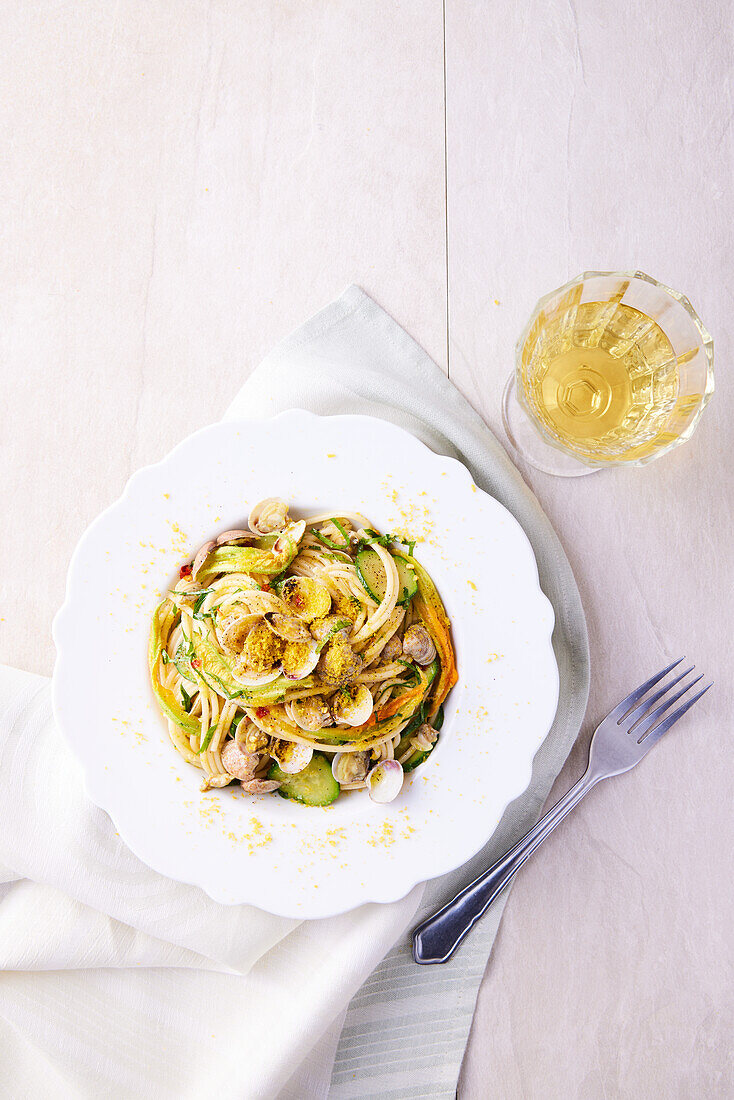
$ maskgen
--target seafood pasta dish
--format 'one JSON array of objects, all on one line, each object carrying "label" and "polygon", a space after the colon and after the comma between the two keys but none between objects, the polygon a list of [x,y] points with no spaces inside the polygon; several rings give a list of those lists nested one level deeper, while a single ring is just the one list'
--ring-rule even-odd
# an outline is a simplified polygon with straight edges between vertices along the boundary
[{"label": "seafood pasta dish", "polygon": [[285,502],[269,497],[250,510],[247,530],[229,530],[204,544],[154,611],[148,661],[153,689],[176,750],[203,773],[202,791],[239,783],[246,794],[276,794],[308,806],[327,806],[346,791],[365,789],[375,802],[389,802],[399,794],[406,773],[420,766],[435,748],[443,718],[443,702],[458,678],[449,622],[434,581],[414,557],[414,544],[376,531],[362,515],[333,512],[294,521]]}]

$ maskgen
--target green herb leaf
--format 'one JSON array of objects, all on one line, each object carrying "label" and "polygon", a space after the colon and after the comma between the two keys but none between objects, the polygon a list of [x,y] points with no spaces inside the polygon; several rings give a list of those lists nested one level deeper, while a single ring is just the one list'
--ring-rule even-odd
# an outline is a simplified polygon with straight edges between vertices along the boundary
[{"label": "green herb leaf", "polygon": [[322,533],[314,529],[312,532],[317,539],[324,545],[328,547],[329,549],[337,551],[346,552],[344,547],[336,543],[322,534]]},{"label": "green herb leaf", "polygon": [[203,753],[208,749],[217,726],[215,722],[207,731],[205,735],[200,748],[198,751],[199,755]]},{"label": "green herb leaf", "polygon": [[192,613],[193,619],[203,620],[203,619],[212,617],[212,612],[207,612],[202,614],[200,610],[209,593],[210,590],[206,590],[199,595],[194,604]]},{"label": "green herb leaf", "polygon": [[336,518],[332,518],[332,522],[344,539],[346,549],[350,548],[349,547],[350,543],[349,535],[341,522]]},{"label": "green herb leaf", "polygon": [[166,649],[161,650],[161,660],[164,665],[168,664],[170,660],[170,657]]},{"label": "green herb leaf", "polygon": [[365,536],[360,539],[356,548],[357,553],[369,546],[379,545],[388,549],[396,542],[402,542],[403,540],[388,533],[380,536],[372,529],[364,529]]},{"label": "green herb leaf", "polygon": [[193,696],[188,694],[182,683],[180,687],[181,694],[183,707],[186,713],[190,713],[192,704],[192,700]]},{"label": "green herb leaf", "polygon": [[438,709],[435,717],[433,723],[433,729],[437,732],[441,730],[443,724],[444,718],[444,711],[443,704],[441,704]]}]

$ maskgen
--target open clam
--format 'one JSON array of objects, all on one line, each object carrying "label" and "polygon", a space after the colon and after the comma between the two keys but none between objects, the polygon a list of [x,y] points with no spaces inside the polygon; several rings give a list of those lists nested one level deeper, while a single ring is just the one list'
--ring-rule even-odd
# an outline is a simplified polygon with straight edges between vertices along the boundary
[{"label": "open clam", "polygon": [[250,530],[258,535],[266,535],[283,529],[288,521],[288,504],[277,498],[266,498],[255,505],[249,513],[248,524]]},{"label": "open clam", "polygon": [[318,675],[325,683],[335,687],[343,686],[356,678],[362,667],[362,658],[354,652],[343,634],[338,633],[332,639],[321,654],[318,664]]},{"label": "open clam", "polygon": [[280,597],[292,614],[309,623],[327,616],[331,607],[331,595],[325,585],[311,578],[294,576],[285,578],[280,587]]},{"label": "open clam", "polygon": [[367,785],[370,799],[375,802],[385,804],[394,800],[400,792],[403,784],[404,774],[403,769],[398,761],[392,759],[379,762],[367,775]]},{"label": "open clam", "polygon": [[280,638],[288,642],[311,642],[312,638],[310,633],[304,622],[297,617],[276,612],[269,612],[264,615],[265,621],[272,631]]},{"label": "open clam", "polygon": [[316,695],[298,700],[293,700],[290,704],[291,712],[293,719],[300,728],[308,732],[315,732],[331,724],[331,714],[322,696]]},{"label": "open clam", "polygon": [[269,673],[279,661],[284,652],[286,643],[278,636],[262,621],[258,621],[250,630],[246,637],[242,646],[240,663],[242,672],[257,675],[263,673]]},{"label": "open clam", "polygon": [[248,634],[257,621],[257,616],[245,611],[239,611],[235,610],[228,613],[217,615],[215,626],[216,633],[223,649],[231,654],[236,655],[242,652]]},{"label": "open clam", "polygon": [[257,687],[265,685],[274,681],[280,676],[280,669],[277,667],[262,671],[253,671],[241,657],[236,660],[232,671],[235,679],[244,687]]},{"label": "open clam", "polygon": [[341,688],[336,694],[332,702],[332,711],[335,722],[344,723],[350,726],[360,726],[368,720],[373,710],[373,697],[368,687],[364,685],[354,685]]},{"label": "open clam", "polygon": [[286,643],[281,662],[281,668],[283,675],[292,680],[299,680],[309,675],[315,668],[319,660],[318,644],[310,638],[308,642],[295,641]]},{"label": "open clam", "polygon": [[269,750],[271,756],[276,760],[281,771],[287,774],[296,774],[304,770],[312,760],[313,750],[310,746],[279,739],[274,739]]},{"label": "open clam", "polygon": [[352,621],[345,617],[337,614],[333,614],[314,621],[310,623],[310,631],[313,637],[320,643],[321,649],[338,634],[343,634],[345,637],[351,630],[353,625]]},{"label": "open clam", "polygon": [[343,752],[335,754],[332,763],[332,774],[339,784],[350,784],[360,782],[366,778],[369,768],[369,752]]}]

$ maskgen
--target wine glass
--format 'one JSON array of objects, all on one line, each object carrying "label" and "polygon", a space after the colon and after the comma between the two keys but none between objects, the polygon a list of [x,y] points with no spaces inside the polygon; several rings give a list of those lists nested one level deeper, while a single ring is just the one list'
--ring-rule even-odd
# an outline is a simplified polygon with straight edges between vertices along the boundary
[{"label": "wine glass", "polygon": [[580,476],[610,465],[644,465],[690,438],[714,389],[713,342],[687,298],[641,272],[607,272],[589,271],[540,299],[516,346],[516,370],[507,383],[503,397],[503,421],[512,446],[533,467],[558,476]]}]

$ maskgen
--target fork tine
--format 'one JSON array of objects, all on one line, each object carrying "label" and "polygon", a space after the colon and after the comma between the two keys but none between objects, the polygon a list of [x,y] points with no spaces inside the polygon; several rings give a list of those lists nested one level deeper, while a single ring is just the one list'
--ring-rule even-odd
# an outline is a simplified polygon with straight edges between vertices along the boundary
[{"label": "fork tine", "polygon": [[659,681],[684,660],[684,656],[672,663],[660,672],[649,679],[632,692],[607,715],[607,719],[612,718],[620,722],[629,711],[633,707],[639,702],[649,689],[655,686]]},{"label": "fork tine", "polygon": [[696,666],[692,665],[680,675],[665,685],[657,692],[652,696],[644,698],[641,703],[632,710],[624,715],[619,724],[624,720],[630,723],[630,733],[633,727],[633,724],[643,717],[651,708],[655,703],[665,695],[683,679],[692,672]]},{"label": "fork tine", "polygon": [[644,746],[646,750],[652,747],[711,687],[713,683],[710,683],[693,697],[653,728],[649,733],[638,740],[638,744],[644,740]]},{"label": "fork tine", "polygon": [[638,743],[654,726],[660,717],[697,683],[702,679],[704,675],[700,675],[673,695],[667,698],[657,707],[653,710],[649,710],[629,728],[628,733],[639,734]]}]

